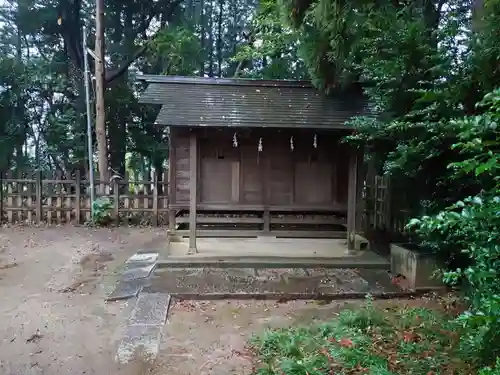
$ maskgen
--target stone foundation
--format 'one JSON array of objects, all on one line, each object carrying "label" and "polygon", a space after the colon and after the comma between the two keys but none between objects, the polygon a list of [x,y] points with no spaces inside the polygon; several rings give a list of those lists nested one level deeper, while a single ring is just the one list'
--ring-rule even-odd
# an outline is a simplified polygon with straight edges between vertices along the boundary
[{"label": "stone foundation", "polygon": [[435,274],[440,268],[438,265],[434,256],[430,254],[423,254],[417,251],[408,249],[402,244],[390,244],[391,264],[391,272],[395,275],[401,274],[406,278],[407,286],[415,290],[427,288],[442,288],[444,285],[439,276]]}]

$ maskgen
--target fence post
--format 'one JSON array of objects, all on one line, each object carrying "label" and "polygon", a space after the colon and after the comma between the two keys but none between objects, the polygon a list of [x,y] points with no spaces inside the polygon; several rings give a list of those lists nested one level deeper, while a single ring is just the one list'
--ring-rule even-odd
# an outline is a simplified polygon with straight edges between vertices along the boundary
[{"label": "fence post", "polygon": [[35,188],[36,200],[36,209],[37,223],[40,224],[42,223],[42,208],[43,204],[42,199],[43,201],[42,186],[42,174],[41,170],[37,170],[36,173],[36,184]]},{"label": "fence post", "polygon": [[158,226],[158,198],[159,200],[158,193],[158,177],[156,171],[154,171],[153,174],[153,187],[152,185],[153,191],[153,210],[152,225],[154,226]]},{"label": "fence post", "polygon": [[386,189],[384,202],[384,217],[385,229],[388,231],[393,232],[392,217],[392,202],[391,185],[391,181],[389,176],[385,176],[385,191]]},{"label": "fence post", "polygon": [[114,178],[113,181],[113,185],[114,205],[114,214],[116,222],[116,225],[119,225],[120,221],[119,213],[120,201],[120,188],[118,178]]},{"label": "fence post", "polygon": [[75,172],[75,220],[78,226],[81,222],[81,176],[80,171],[78,168]]},{"label": "fence post", "polygon": [[3,171],[0,171],[0,224],[2,224],[3,220],[3,203],[4,198],[3,189]]}]

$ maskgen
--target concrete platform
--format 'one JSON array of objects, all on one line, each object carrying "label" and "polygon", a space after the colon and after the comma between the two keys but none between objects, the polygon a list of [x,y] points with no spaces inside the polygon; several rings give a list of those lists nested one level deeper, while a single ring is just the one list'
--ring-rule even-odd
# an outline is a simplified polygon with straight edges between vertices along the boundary
[{"label": "concrete platform", "polygon": [[329,268],[371,268],[390,269],[389,260],[367,250],[347,253],[346,239],[307,239],[262,237],[260,238],[197,238],[198,253],[188,254],[188,239],[182,239],[178,242],[171,242],[168,246],[168,255],[166,259],[160,259],[157,264],[158,268],[167,267],[208,267],[237,268],[291,268],[295,267],[310,268],[320,267]]}]

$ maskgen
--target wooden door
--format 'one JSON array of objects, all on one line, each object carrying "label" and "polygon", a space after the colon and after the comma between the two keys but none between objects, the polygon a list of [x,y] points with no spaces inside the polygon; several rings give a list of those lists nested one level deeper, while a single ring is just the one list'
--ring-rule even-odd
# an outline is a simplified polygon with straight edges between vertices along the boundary
[{"label": "wooden door", "polygon": [[246,204],[263,204],[262,174],[262,170],[265,160],[262,153],[258,154],[256,147],[252,145],[245,145],[241,147],[240,181],[240,185],[239,194],[241,203]]}]

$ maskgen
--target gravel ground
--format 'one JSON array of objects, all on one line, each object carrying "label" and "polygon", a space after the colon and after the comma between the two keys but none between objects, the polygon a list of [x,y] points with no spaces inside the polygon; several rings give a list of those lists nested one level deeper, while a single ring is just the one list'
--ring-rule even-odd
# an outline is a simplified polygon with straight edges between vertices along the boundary
[{"label": "gravel ground", "polygon": [[104,297],[113,285],[125,260],[138,249],[150,246],[162,246],[163,232],[147,229],[119,228],[110,230],[69,227],[49,228],[10,227],[0,229],[0,292],[2,299],[0,306],[0,374],[13,375],[42,374],[46,375],[107,374],[120,374],[135,375],[142,374],[138,368],[117,368],[114,362],[114,356],[131,308],[129,302],[104,303]]},{"label": "gravel ground", "polygon": [[[151,286],[148,290],[154,292],[184,293],[188,294],[195,293],[203,294],[210,293],[317,293],[337,294],[355,292],[368,293],[378,293],[388,291],[388,286],[383,286],[375,282],[368,282],[358,271],[350,269],[256,269],[207,269],[183,269],[167,268],[157,270],[151,281]],[[388,279],[388,274],[382,271],[379,275]]]}]

